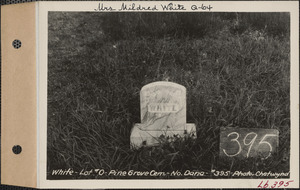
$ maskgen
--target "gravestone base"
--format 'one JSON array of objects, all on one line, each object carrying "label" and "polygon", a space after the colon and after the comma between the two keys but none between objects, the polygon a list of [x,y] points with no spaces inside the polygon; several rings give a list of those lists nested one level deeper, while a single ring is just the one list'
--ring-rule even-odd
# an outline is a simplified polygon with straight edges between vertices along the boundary
[{"label": "gravestone base", "polygon": [[132,150],[133,149],[137,149],[143,147],[152,146],[156,146],[162,143],[167,140],[170,142],[174,141],[177,137],[178,138],[190,137],[195,139],[197,137],[196,134],[196,128],[195,124],[191,124],[190,123],[186,124],[186,130],[176,130],[156,131],[142,130],[140,129],[142,124],[135,124],[131,132],[130,141]]}]

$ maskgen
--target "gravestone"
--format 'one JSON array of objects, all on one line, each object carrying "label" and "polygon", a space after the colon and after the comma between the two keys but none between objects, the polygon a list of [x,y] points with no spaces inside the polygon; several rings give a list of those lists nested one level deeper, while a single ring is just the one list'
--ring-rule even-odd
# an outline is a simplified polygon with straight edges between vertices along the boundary
[{"label": "gravestone", "polygon": [[186,124],[186,89],[184,86],[171,82],[153,82],[143,87],[140,92],[141,119],[141,123],[135,124],[132,130],[130,139],[132,148],[139,148],[143,146],[152,146],[160,144],[162,139],[169,139],[180,138],[189,136],[196,139],[196,128],[195,124]]}]

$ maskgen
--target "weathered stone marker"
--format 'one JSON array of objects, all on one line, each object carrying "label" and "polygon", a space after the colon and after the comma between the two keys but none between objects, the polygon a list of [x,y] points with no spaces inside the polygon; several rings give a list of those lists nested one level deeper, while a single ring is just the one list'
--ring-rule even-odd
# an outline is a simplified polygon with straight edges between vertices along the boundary
[{"label": "weathered stone marker", "polygon": [[186,124],[186,89],[184,86],[171,82],[155,82],[144,86],[140,92],[141,118],[141,124],[135,124],[132,130],[130,139],[132,148],[139,148],[143,146],[152,146],[157,145],[161,143],[160,138],[162,137],[170,139],[174,137],[179,137],[190,136],[196,139],[196,128],[195,124]]}]

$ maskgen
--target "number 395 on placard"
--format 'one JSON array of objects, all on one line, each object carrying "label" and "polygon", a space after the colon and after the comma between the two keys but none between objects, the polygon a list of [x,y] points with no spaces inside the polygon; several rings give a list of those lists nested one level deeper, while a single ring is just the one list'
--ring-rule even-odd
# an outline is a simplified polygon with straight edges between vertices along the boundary
[{"label": "number 395 on placard", "polygon": [[278,130],[274,129],[247,128],[222,127],[221,126],[220,133],[220,156],[229,157],[247,158],[252,157],[260,157],[264,159],[269,158],[272,154],[276,152],[278,147],[279,142],[278,138],[279,134]]}]

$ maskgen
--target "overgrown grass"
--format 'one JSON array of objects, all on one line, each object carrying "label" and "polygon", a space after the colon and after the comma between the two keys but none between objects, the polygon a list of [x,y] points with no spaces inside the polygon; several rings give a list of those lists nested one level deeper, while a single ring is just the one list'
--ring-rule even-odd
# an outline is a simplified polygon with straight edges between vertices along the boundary
[{"label": "overgrown grass", "polygon": [[[105,14],[95,13],[63,13],[55,12],[49,14],[48,96],[48,156],[48,179],[54,179],[50,174],[53,169],[63,169],[72,168],[77,171],[98,168],[107,170],[172,171],[197,170],[210,172],[211,169],[227,171],[264,171],[289,172],[290,125],[289,98],[290,65],[289,32],[289,16],[283,13],[246,13],[232,14],[218,13],[206,14],[140,13],[109,13]],[[197,139],[164,144],[162,146],[131,150],[129,136],[134,123],[140,123],[140,112],[139,91],[145,85],[152,82],[165,80],[176,82],[187,88],[187,122],[197,124]],[[266,160],[258,158],[238,159],[219,158],[219,139],[220,127],[234,127],[279,129],[279,152]],[[270,32],[267,28],[277,28],[268,18],[280,18],[286,27],[280,25],[277,32]],[[263,20],[255,27],[251,18]],[[114,178],[111,176],[105,176],[101,178]],[[97,178],[95,175],[88,178]]]}]

